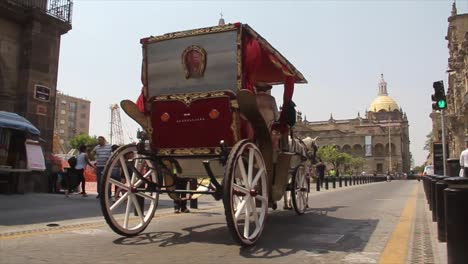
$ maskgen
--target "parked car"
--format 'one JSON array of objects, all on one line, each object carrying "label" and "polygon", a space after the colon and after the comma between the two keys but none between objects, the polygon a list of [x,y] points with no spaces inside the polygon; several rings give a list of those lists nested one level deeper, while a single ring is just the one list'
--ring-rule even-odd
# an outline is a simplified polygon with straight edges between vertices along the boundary
[{"label": "parked car", "polygon": [[434,175],[434,169],[433,165],[428,165],[426,166],[425,167],[423,173],[423,175]]}]

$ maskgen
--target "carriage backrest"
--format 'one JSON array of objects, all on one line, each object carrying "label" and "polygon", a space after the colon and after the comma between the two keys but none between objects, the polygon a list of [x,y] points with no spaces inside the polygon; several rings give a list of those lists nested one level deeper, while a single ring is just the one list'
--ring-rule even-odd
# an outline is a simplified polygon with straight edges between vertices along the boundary
[{"label": "carriage backrest", "polygon": [[[207,34],[193,33],[184,35],[178,34],[169,34],[158,37],[148,39],[144,44],[144,57],[146,60],[146,75],[148,91],[148,98],[155,96],[205,92],[220,91],[229,90],[235,93],[238,88],[238,53],[241,51],[237,44],[238,34],[236,29],[227,31]],[[192,53],[198,57],[193,60],[190,58]],[[193,66],[195,69],[196,73],[190,72]]]}]

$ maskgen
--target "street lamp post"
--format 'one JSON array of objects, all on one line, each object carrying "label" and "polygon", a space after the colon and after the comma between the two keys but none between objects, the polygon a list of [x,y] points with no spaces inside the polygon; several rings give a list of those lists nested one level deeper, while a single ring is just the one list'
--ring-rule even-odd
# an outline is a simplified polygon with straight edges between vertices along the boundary
[{"label": "street lamp post", "polygon": [[447,175],[446,168],[446,151],[445,134],[444,117],[444,111],[442,108],[440,111],[441,117],[441,121],[442,139],[442,143],[443,165],[443,175],[445,176]]},{"label": "street lamp post", "polygon": [[391,131],[390,133],[391,128],[389,125],[388,129],[389,133],[388,132],[389,148],[389,172],[393,171],[392,170],[392,162],[391,147]]}]

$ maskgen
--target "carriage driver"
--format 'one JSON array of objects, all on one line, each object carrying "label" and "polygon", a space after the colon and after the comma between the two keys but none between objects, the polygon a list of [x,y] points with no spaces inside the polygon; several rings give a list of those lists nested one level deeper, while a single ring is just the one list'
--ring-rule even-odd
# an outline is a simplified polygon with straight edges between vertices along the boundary
[{"label": "carriage driver", "polygon": [[255,86],[257,93],[256,99],[259,110],[264,119],[266,123],[268,128],[271,132],[272,137],[273,149],[275,150],[279,150],[279,142],[281,135],[276,131],[271,131],[272,125],[279,119],[279,113],[275,98],[271,94],[272,86],[268,84],[258,82]]}]

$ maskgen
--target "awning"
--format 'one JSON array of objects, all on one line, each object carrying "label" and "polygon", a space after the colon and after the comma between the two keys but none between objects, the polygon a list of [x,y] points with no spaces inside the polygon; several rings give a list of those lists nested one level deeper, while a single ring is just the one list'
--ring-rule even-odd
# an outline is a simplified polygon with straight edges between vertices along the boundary
[{"label": "awning", "polygon": [[24,131],[29,133],[33,135],[39,135],[40,131],[32,124],[26,119],[23,117],[15,113],[3,111],[0,111],[0,128],[6,128]]}]

